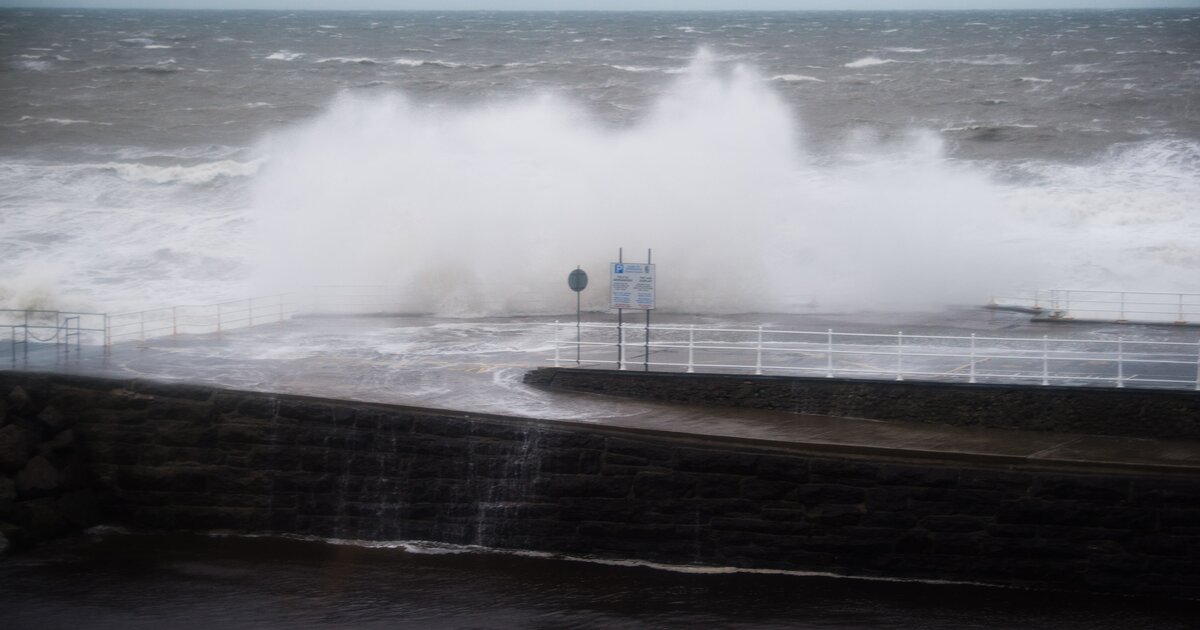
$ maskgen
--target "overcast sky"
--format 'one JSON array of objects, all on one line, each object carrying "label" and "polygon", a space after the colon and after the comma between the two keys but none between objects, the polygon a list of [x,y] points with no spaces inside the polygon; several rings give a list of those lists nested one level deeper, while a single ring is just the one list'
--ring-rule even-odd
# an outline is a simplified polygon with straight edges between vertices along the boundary
[{"label": "overcast sky", "polygon": [[658,10],[839,10],[974,9],[1117,8],[1183,7],[1200,8],[1200,0],[0,0],[0,7],[232,9],[321,10]]}]

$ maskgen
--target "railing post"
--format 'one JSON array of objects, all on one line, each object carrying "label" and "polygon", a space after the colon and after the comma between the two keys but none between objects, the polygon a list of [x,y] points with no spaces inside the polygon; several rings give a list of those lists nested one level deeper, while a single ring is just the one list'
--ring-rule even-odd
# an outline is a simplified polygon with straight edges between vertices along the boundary
[{"label": "railing post", "polygon": [[554,325],[553,343],[554,347],[554,367],[560,367],[560,357],[559,334],[559,320],[555,320]]},{"label": "railing post", "polygon": [[1117,382],[1117,388],[1124,388],[1123,365],[1123,339],[1119,336],[1117,337],[1118,353],[1117,361],[1118,365]]},{"label": "railing post", "polygon": [[693,323],[689,328],[688,351],[688,356],[687,373],[694,373],[694,332],[695,326]]},{"label": "railing post", "polygon": [[1043,335],[1043,341],[1042,348],[1043,352],[1042,356],[1043,360],[1043,367],[1042,380],[1041,384],[1044,386],[1049,384],[1048,367],[1048,336]]},{"label": "railing post", "polygon": [[969,381],[972,384],[976,383],[976,334],[972,333],[970,336],[970,358]]},{"label": "railing post", "polygon": [[1064,318],[1071,318],[1070,313],[1070,305],[1071,301],[1070,290],[1065,290],[1065,303],[1063,313]]},{"label": "railing post", "polygon": [[177,323],[177,313],[178,307],[173,305],[172,310],[172,336],[178,336]]},{"label": "railing post", "polygon": [[1120,294],[1120,308],[1118,322],[1123,323],[1127,321],[1125,312],[1126,308],[1126,294],[1123,290]]},{"label": "railing post", "polygon": [[827,369],[826,378],[833,378],[833,333],[832,329],[827,329]]},{"label": "railing post", "polygon": [[1178,324],[1182,324],[1186,323],[1184,316],[1184,296],[1182,293],[1178,295],[1178,311],[1177,320],[1173,323]]},{"label": "railing post", "polygon": [[104,316],[104,345],[106,354],[110,352],[112,343],[111,328],[111,322],[109,314],[105,313]]},{"label": "railing post", "polygon": [[903,355],[903,335],[902,331],[898,331],[897,336],[897,352],[896,375],[896,381],[903,381],[903,365],[902,361]]},{"label": "railing post", "polygon": [[755,375],[762,375],[762,359],[763,337],[763,326],[759,324],[758,328],[757,339]]}]

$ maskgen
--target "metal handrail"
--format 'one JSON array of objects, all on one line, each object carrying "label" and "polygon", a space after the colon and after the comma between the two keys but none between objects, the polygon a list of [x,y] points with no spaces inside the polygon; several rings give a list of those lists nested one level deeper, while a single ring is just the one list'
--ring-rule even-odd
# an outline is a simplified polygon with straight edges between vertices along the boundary
[{"label": "metal handrail", "polygon": [[[554,366],[565,365],[561,350],[573,346],[589,349],[588,365],[616,365],[621,371],[634,366],[664,368],[752,371],[757,374],[768,372],[815,372],[830,377],[837,375],[887,375],[899,380],[912,376],[977,383],[980,379],[1017,381],[1034,379],[1047,386],[1050,382],[1111,384],[1120,387],[1150,384],[1192,388],[1200,392],[1200,343],[1128,340],[1123,338],[1094,340],[946,335],[913,335],[897,333],[772,330],[765,327],[735,328],[680,326],[625,327],[601,323],[580,324],[579,329],[595,334],[610,333],[611,339],[564,338],[559,331],[574,329],[575,323],[554,322]],[[927,359],[949,359],[963,363],[947,369],[930,370]],[[644,331],[658,339],[626,339],[626,333]],[[600,348],[617,348],[616,359],[595,355]],[[646,351],[639,361],[628,358],[630,349]],[[696,353],[720,354],[707,361],[697,360]],[[824,359],[820,365],[794,364],[806,360]],[[799,336],[815,337],[812,341],[779,340]],[[745,335],[742,339],[713,339],[713,337]],[[730,361],[729,357],[746,357],[744,361]],[[1110,372],[1096,375],[1097,366]],[[1092,371],[1080,372],[1082,363]],[[686,332],[686,340],[677,338]]]},{"label": "metal handrail", "polygon": [[1034,290],[1033,295],[1003,296],[993,296],[991,306],[1021,308],[1048,313],[1051,319],[1069,320],[1080,318],[1108,320],[1120,323],[1132,322],[1165,323],[1179,324],[1200,323],[1200,293],[1185,293],[1103,290],[1065,289]]}]

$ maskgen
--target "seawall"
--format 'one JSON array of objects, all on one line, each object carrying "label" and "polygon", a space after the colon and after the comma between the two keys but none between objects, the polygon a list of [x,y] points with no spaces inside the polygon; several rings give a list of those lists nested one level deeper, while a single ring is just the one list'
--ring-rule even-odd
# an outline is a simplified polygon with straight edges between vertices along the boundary
[{"label": "seawall", "polygon": [[1093,387],[1020,386],[1016,385],[717,374],[698,374],[559,368],[540,368],[527,374],[525,382],[543,388],[672,402],[775,410],[817,415],[884,420],[1116,436],[1200,439],[1200,392],[1191,391]]},{"label": "seawall", "polygon": [[[0,374],[0,396],[21,388],[29,404],[5,411],[6,424],[19,424],[52,410],[68,423],[87,459],[104,522],[140,529],[219,530],[370,540],[425,540],[660,562],[826,572],[853,576],[971,581],[1038,588],[1200,597],[1200,478],[1193,474],[1143,473],[1128,469],[1023,467],[967,457],[870,457],[798,444],[734,439],[219,389],[203,386],[9,372]],[[21,505],[38,499],[17,492],[0,518],[16,528],[37,529]]]}]

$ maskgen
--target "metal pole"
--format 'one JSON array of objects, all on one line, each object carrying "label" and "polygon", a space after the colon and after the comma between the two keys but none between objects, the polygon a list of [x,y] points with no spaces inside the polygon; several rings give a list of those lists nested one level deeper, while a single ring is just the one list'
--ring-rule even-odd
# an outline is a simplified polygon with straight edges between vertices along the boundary
[{"label": "metal pole", "polygon": [[619,352],[619,370],[626,370],[625,357],[625,341],[623,328],[618,328],[619,335],[619,340],[618,344]]},{"label": "metal pole", "polygon": [[1043,351],[1043,364],[1042,385],[1048,385],[1049,382],[1048,377],[1048,337],[1044,334],[1042,347]]},{"label": "metal pole", "polygon": [[976,334],[972,332],[971,336],[970,355],[970,364],[969,383],[976,384]]},{"label": "metal pole", "polygon": [[695,325],[691,324],[689,329],[688,352],[688,358],[687,373],[694,373],[694,331]]},{"label": "metal pole", "polygon": [[1118,361],[1117,388],[1124,388],[1123,379],[1124,381],[1123,372],[1123,340],[1119,335],[1117,339],[1118,349]]},{"label": "metal pole", "polygon": [[1195,387],[1195,391],[1200,391],[1200,341],[1197,344],[1197,371]]},{"label": "metal pole", "polygon": [[1182,324],[1186,322],[1184,318],[1184,295],[1179,293],[1178,298],[1178,316],[1175,324]]},{"label": "metal pole", "polygon": [[903,355],[903,335],[902,331],[898,331],[897,338],[897,354],[896,377],[896,381],[903,381],[903,365],[902,361]]},{"label": "metal pole", "polygon": [[1125,322],[1126,320],[1125,312],[1126,304],[1126,293],[1121,291],[1120,296],[1120,305],[1119,322]]},{"label": "metal pole", "polygon": [[[623,309],[618,308],[618,342],[617,347],[618,351],[617,360],[619,369],[624,369],[623,345],[624,341],[623,330]],[[623,248],[619,248],[618,263],[623,263]],[[610,278],[610,288],[611,286],[611,276]]]},{"label": "metal pole", "polygon": [[[581,353],[581,292],[576,290],[577,300],[577,319],[576,323],[577,335],[577,353],[576,362],[577,366],[580,365]],[[556,336],[557,334],[557,326],[556,328]]]},{"label": "metal pole", "polygon": [[1065,294],[1064,317],[1071,318],[1070,313],[1070,301],[1071,303],[1070,294],[1070,290],[1066,290]]},{"label": "metal pole", "polygon": [[104,341],[105,353],[108,354],[111,350],[112,339],[111,338],[111,323],[109,314],[105,313],[104,316]]},{"label": "metal pole", "polygon": [[832,329],[827,329],[827,369],[826,378],[833,378],[833,334]]},{"label": "metal pole", "polygon": [[[648,371],[650,347],[650,329],[651,309],[646,309],[645,347],[644,350],[644,371]],[[647,272],[652,259],[652,251],[648,247],[647,258]]]},{"label": "metal pole", "polygon": [[758,325],[756,360],[756,364],[755,375],[762,375],[762,354],[763,332],[763,325]]}]

